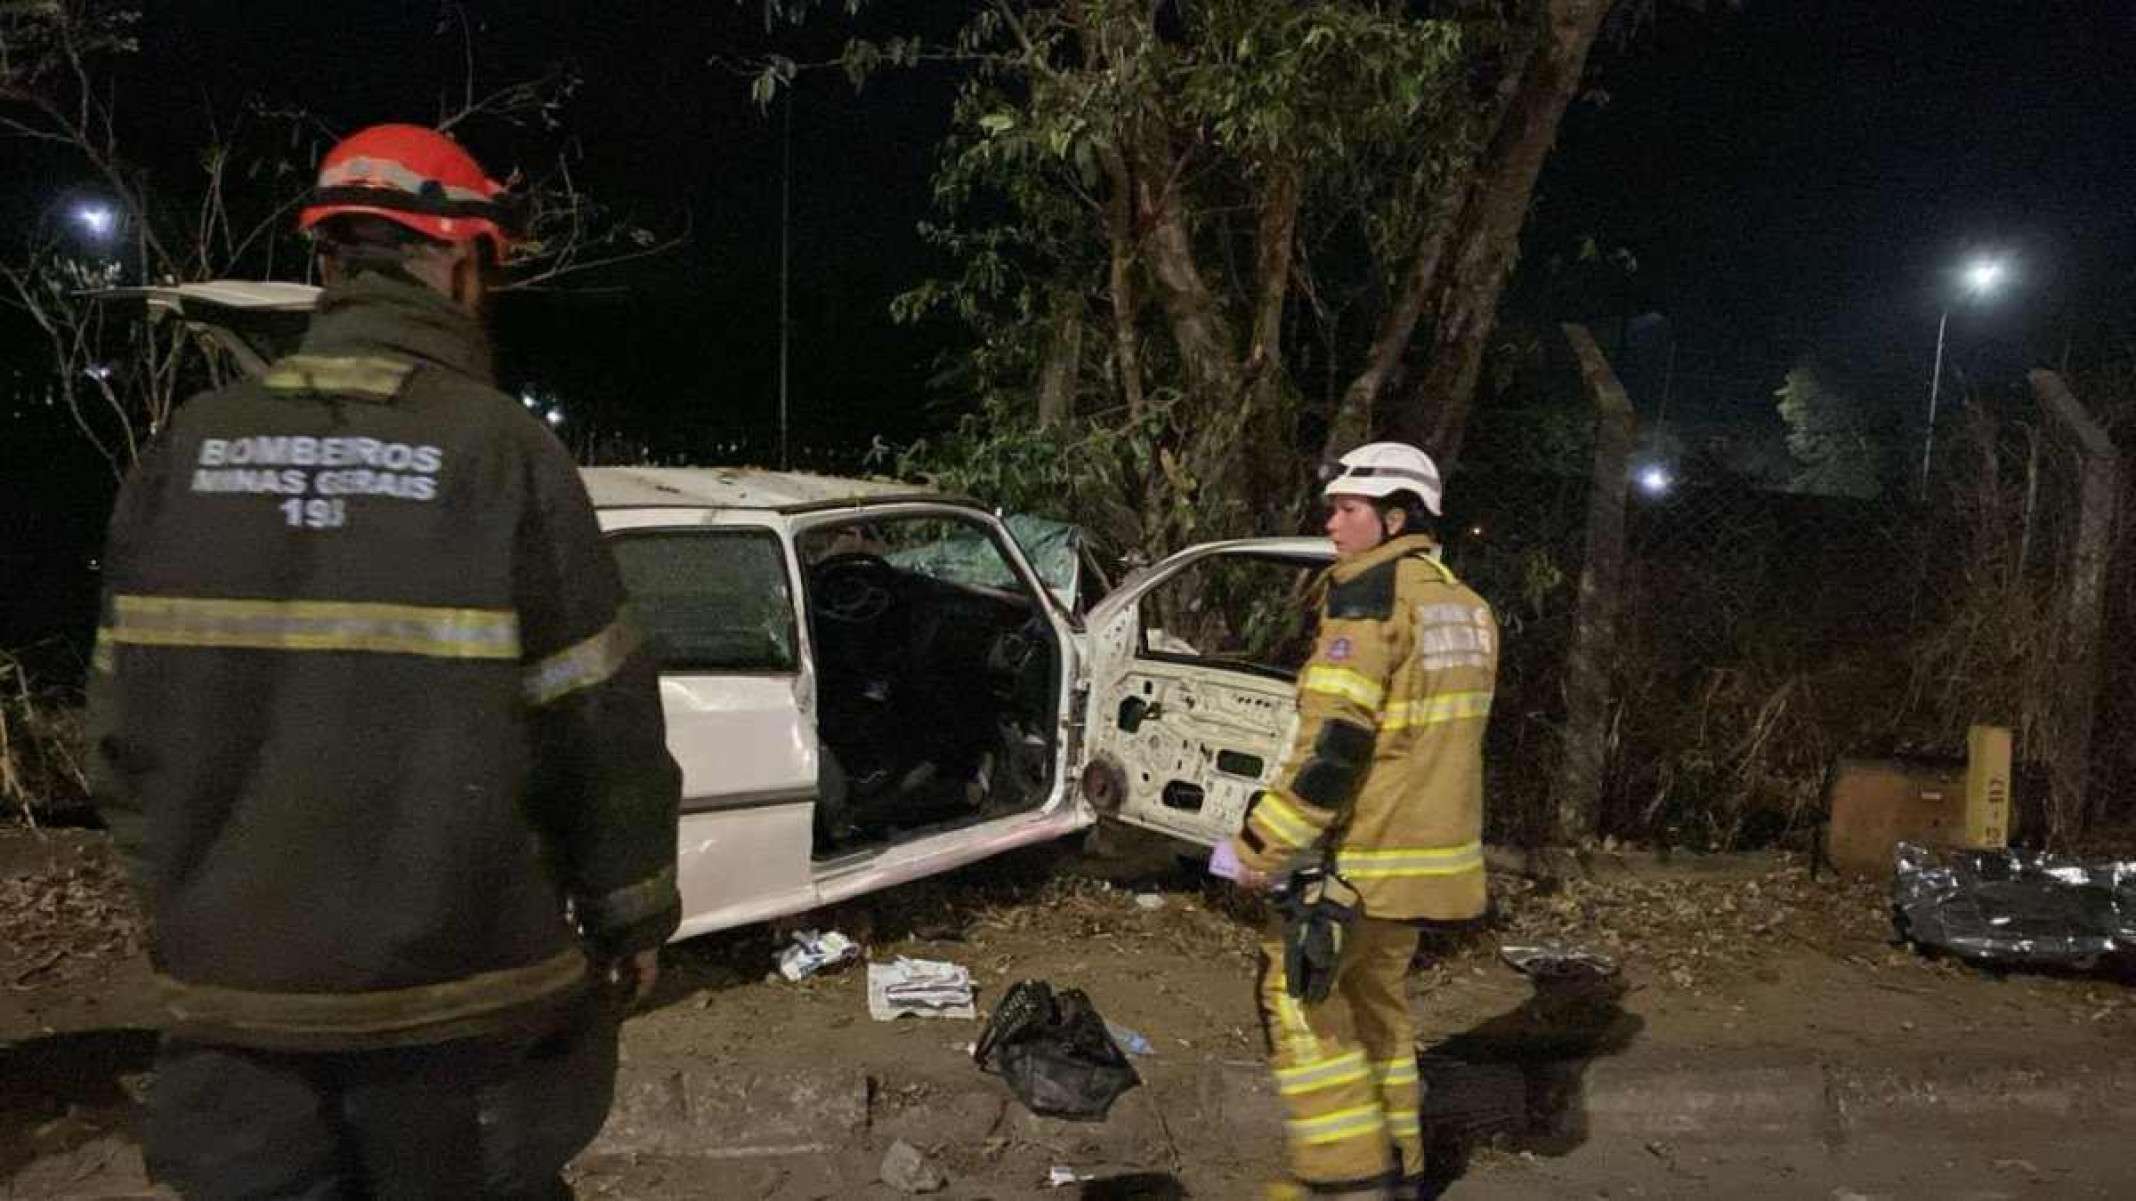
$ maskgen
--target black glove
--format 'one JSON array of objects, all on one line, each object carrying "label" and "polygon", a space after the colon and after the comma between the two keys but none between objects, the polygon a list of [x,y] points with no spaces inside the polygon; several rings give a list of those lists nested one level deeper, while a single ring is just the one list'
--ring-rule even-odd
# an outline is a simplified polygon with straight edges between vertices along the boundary
[{"label": "black glove", "polygon": [[1361,912],[1357,890],[1335,873],[1316,867],[1293,872],[1276,904],[1283,916],[1286,986],[1287,994],[1312,1005],[1324,1001],[1332,991],[1348,929]]}]

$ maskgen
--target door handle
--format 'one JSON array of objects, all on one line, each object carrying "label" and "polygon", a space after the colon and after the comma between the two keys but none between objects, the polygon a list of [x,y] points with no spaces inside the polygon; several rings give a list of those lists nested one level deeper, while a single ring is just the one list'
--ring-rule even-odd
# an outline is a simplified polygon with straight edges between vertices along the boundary
[{"label": "door handle", "polygon": [[1147,702],[1139,697],[1128,697],[1120,706],[1117,721],[1119,728],[1129,734],[1135,733],[1143,722],[1160,718],[1164,712],[1161,702]]}]

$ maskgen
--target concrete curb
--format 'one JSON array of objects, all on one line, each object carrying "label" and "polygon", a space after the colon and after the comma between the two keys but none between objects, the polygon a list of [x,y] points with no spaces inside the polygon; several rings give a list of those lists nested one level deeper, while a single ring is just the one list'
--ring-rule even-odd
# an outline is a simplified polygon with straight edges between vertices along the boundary
[{"label": "concrete curb", "polygon": [[[1995,1129],[2078,1122],[2136,1133],[2136,1067],[2109,1063],[2059,1073],[2011,1063],[1845,1064],[1815,1062],[1660,1063],[1617,1057],[1586,1061],[1462,1064],[1426,1059],[1426,1126],[1464,1139],[1503,1134],[1540,1145],[1575,1145],[1589,1140],[1817,1144],[1836,1146],[1853,1138],[1991,1126]],[[1067,1122],[1030,1115],[993,1077],[910,1073],[896,1065],[757,1073],[712,1061],[677,1060],[626,1062],[619,1076],[616,1107],[589,1155],[658,1154],[720,1159],[807,1153],[900,1137],[941,1143],[1010,1138],[1088,1160],[1148,1165],[1168,1162],[1175,1131],[1221,1129],[1228,1144],[1271,1156],[1281,1147],[1281,1116],[1265,1070],[1253,1063],[1139,1060],[1145,1086],[1126,1094],[1102,1123]]]}]

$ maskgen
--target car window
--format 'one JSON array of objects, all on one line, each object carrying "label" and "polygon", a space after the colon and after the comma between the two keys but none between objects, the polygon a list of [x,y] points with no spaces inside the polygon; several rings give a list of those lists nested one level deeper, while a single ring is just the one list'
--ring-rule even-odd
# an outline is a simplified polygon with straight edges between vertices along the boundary
[{"label": "car window", "polygon": [[928,516],[882,518],[812,529],[799,538],[804,560],[812,564],[840,553],[874,554],[899,569],[953,584],[1021,594],[1025,587],[986,525],[975,520]]},{"label": "car window", "polygon": [[1308,602],[1309,587],[1322,566],[1239,555],[1218,555],[1195,562],[1144,595],[1138,602],[1143,656],[1178,661],[1190,661],[1292,676],[1311,654],[1315,619]]},{"label": "car window", "polygon": [[614,538],[613,550],[638,620],[649,635],[662,669],[673,671],[788,672],[796,668],[795,618],[783,547],[772,531],[759,529],[630,532]]}]

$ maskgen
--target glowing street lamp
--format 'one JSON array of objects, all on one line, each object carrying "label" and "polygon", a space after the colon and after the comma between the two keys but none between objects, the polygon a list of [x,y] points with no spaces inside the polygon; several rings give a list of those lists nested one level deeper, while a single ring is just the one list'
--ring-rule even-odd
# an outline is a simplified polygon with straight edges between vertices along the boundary
[{"label": "glowing street lamp", "polygon": [[[1922,488],[1926,489],[1931,461],[1947,322],[1951,305],[1946,303],[1939,318],[1937,346],[1933,369],[1927,426],[1921,472]],[[1998,260],[1978,260],[1967,268],[1964,274],[1967,295],[1973,297],[1985,296],[1998,286],[2004,274],[2004,265]]]},{"label": "glowing street lamp", "polygon": [[1638,472],[1637,481],[1639,485],[1648,495],[1657,497],[1666,493],[1674,483],[1666,468],[1659,465],[1649,465]]},{"label": "glowing street lamp", "polygon": [[107,205],[93,202],[76,207],[73,215],[76,222],[94,239],[101,240],[110,237],[116,228],[117,221],[115,212]]}]

